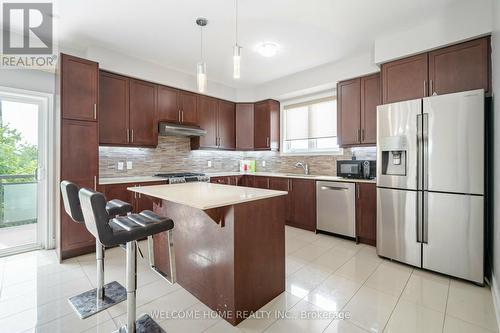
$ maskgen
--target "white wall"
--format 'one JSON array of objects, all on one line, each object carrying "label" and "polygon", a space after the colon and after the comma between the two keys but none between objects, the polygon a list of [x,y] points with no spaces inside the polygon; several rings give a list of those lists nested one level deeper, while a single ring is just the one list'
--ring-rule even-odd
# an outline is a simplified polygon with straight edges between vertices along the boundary
[{"label": "white wall", "polygon": [[493,207],[494,211],[493,244],[493,287],[492,291],[497,313],[497,321],[500,321],[500,1],[496,0],[493,9],[494,30],[492,36],[492,71],[493,76],[494,130],[494,172],[494,192],[493,194],[494,198]]},{"label": "white wall", "polygon": [[[335,88],[336,82],[342,80],[379,71],[379,68],[374,64],[370,51],[360,55],[352,56],[337,62],[330,63],[264,83],[254,88],[253,100],[260,100],[268,98],[272,98],[280,100]],[[246,99],[238,99],[243,101]]]},{"label": "white wall", "polygon": [[374,57],[374,61],[378,64],[410,55],[437,48],[487,34],[492,31],[492,15],[491,10],[494,1],[496,3],[500,0],[481,0],[477,1],[464,1],[456,3],[442,11],[437,13],[408,30],[399,30],[389,35],[379,37],[375,40]]},{"label": "white wall", "polygon": [[[91,60],[99,62],[100,68],[118,73],[153,82],[163,84],[190,91],[196,91],[196,76],[169,68],[157,64],[132,57],[109,50],[89,46],[85,57]],[[207,95],[234,101],[237,96],[236,89],[213,81],[209,81]]]}]

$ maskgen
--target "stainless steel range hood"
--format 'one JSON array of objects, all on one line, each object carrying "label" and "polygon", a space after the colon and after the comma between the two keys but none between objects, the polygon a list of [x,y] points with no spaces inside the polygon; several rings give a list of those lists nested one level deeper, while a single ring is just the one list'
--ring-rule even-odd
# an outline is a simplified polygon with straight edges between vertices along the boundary
[{"label": "stainless steel range hood", "polygon": [[202,136],[206,134],[206,130],[200,128],[195,126],[189,126],[169,123],[163,122],[159,122],[159,135],[162,136],[174,135],[177,136],[186,136],[190,137],[197,136]]}]

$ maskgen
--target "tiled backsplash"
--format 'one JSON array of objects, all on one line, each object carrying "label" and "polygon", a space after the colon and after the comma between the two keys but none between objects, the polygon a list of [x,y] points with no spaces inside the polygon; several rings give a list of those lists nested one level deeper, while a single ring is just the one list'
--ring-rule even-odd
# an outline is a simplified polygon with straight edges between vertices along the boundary
[{"label": "tiled backsplash", "polygon": [[[256,159],[257,171],[293,173],[302,172],[293,166],[298,161],[308,162],[311,174],[336,175],[336,159],[350,159],[353,153],[360,159],[375,159],[375,147],[366,148],[344,149],[343,156],[335,155],[281,156],[279,152],[258,152],[190,150],[190,141],[188,137],[160,136],[157,148],[134,148],[112,147],[99,147],[100,164],[100,177],[147,176],[160,172],[196,171],[201,172],[239,171],[239,160],[244,159]],[[134,167],[130,170],[118,170],[117,166],[118,162],[125,162],[130,160]],[[212,167],[208,167],[208,161],[212,162]],[[265,160],[265,167],[261,164]]]}]

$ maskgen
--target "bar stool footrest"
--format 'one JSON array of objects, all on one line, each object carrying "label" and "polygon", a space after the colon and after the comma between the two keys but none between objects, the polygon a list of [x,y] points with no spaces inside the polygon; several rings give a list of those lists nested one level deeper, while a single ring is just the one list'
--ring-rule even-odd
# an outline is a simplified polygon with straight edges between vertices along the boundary
[{"label": "bar stool footrest", "polygon": [[[166,333],[166,331],[148,315],[144,314],[136,320],[136,332],[139,333]],[[128,333],[126,325],[121,327],[120,326],[119,330],[115,331],[115,333]]]},{"label": "bar stool footrest", "polygon": [[125,287],[116,281],[114,281],[104,285],[104,295],[103,299],[98,299],[96,293],[96,288],[87,291],[83,293],[69,298],[68,300],[77,314],[78,314],[81,319],[85,319],[114,305],[127,299],[127,293]]}]

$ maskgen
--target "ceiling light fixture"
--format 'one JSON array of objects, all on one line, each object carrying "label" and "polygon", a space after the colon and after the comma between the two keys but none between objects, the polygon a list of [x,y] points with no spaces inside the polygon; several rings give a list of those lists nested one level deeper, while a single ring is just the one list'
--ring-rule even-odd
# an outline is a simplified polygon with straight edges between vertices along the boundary
[{"label": "ceiling light fixture", "polygon": [[238,43],[238,0],[235,0],[235,44],[233,48],[233,77],[234,79],[238,79],[240,78],[241,56],[241,48]]},{"label": "ceiling light fixture", "polygon": [[196,23],[200,28],[200,60],[197,64],[197,88],[200,93],[206,92],[207,88],[207,81],[206,64],[203,58],[203,28],[208,24],[208,20],[202,17],[196,18]]},{"label": "ceiling light fixture", "polygon": [[279,45],[273,42],[264,42],[259,45],[258,44],[257,51],[258,53],[265,57],[272,57],[276,55],[279,49]]}]

